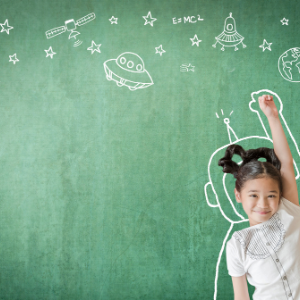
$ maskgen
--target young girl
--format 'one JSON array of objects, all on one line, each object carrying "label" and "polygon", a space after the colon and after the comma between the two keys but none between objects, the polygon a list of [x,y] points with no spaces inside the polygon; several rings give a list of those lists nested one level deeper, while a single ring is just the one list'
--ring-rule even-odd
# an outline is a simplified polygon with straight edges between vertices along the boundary
[{"label": "young girl", "polygon": [[[292,156],[282,127],[278,116],[278,112],[272,97],[268,95],[264,95],[258,99],[260,107],[268,119],[272,134],[274,149],[262,148],[245,151],[242,147],[233,144],[226,149],[225,156],[219,160],[219,165],[223,167],[223,172],[233,174],[236,179],[235,189],[234,191],[237,202],[242,203],[243,208],[249,219],[250,227],[239,231],[235,232],[227,243],[226,251],[228,271],[232,278],[235,300],[250,300],[248,291],[246,278],[251,285],[255,286],[255,291],[253,295],[253,300],[265,300],[269,299],[276,300],[300,300],[300,209]],[[242,157],[242,162],[240,166],[231,159],[235,153]],[[258,158],[265,158],[266,162],[259,161]]]}]

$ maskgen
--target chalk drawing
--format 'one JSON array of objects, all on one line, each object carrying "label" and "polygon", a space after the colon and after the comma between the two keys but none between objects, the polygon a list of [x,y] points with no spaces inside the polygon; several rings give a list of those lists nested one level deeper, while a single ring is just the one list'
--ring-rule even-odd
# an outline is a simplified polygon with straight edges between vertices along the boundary
[{"label": "chalk drawing", "polygon": [[158,46],[160,47],[155,47],[156,51],[155,53],[158,54],[156,53],[160,54],[161,57],[162,55],[162,54],[166,52],[166,51],[162,49],[162,45]]},{"label": "chalk drawing", "polygon": [[147,15],[148,16],[144,16],[142,17],[146,20],[145,21],[144,25],[150,24],[153,28],[153,22],[157,20],[156,18],[152,18],[151,12],[149,11]]},{"label": "chalk drawing", "polygon": [[190,72],[188,71],[194,72],[194,70],[195,66],[192,66],[189,62],[188,66],[187,64],[182,64],[180,67],[180,71],[183,72]]},{"label": "chalk drawing", "polygon": [[13,64],[14,64],[19,61],[16,56],[16,52],[14,55],[9,55],[9,62],[13,62]]},{"label": "chalk drawing", "polygon": [[67,31],[70,31],[68,39],[75,38],[76,40],[76,36],[80,34],[79,32],[74,29],[77,29],[77,26],[81,26],[86,24],[91,21],[95,19],[96,17],[95,13],[91,13],[81,18],[76,21],[73,20],[75,19],[72,19],[65,21],[65,25],[63,26],[57,27],[52,29],[45,32],[47,39],[49,39],[59,35]]},{"label": "chalk drawing", "polygon": [[101,53],[100,48],[101,44],[98,45],[94,43],[96,42],[92,41],[92,43],[90,47],[86,49],[91,51],[91,55],[92,54],[96,51],[99,53]]},{"label": "chalk drawing", "polygon": [[224,51],[226,46],[227,47],[235,47],[234,50],[237,51],[238,49],[237,45],[242,44],[243,48],[247,46],[243,43],[244,37],[239,34],[236,29],[236,25],[235,20],[232,16],[232,13],[230,13],[229,17],[225,18],[224,29],[223,31],[219,36],[215,37],[216,41],[216,43],[212,45],[215,49],[217,44],[218,43],[222,45],[222,46],[221,50]]},{"label": "chalk drawing", "polygon": [[109,20],[111,23],[112,24],[119,24],[117,22],[118,18],[115,18],[113,15],[110,20],[109,18]]},{"label": "chalk drawing", "polygon": [[195,17],[196,16],[191,16],[180,18],[175,18],[177,17],[172,18],[172,20],[173,24],[177,24],[182,23],[182,20],[184,24],[187,23],[197,23],[199,21],[203,21],[205,20],[201,18],[199,14]]},{"label": "chalk drawing", "polygon": [[268,43],[264,38],[263,44],[258,47],[263,48],[263,52],[267,49],[270,51],[272,51],[271,48],[272,43]]},{"label": "chalk drawing", "polygon": [[141,57],[135,53],[129,52],[125,52],[118,56],[117,59],[111,59],[104,62],[104,68],[106,75],[107,80],[111,81],[112,80],[116,82],[117,86],[121,87],[124,86],[128,87],[130,91],[146,88],[154,84],[152,79],[149,73],[145,68],[144,63]]},{"label": "chalk drawing", "polygon": [[[233,143],[242,143],[247,140],[251,143],[254,140],[260,139],[273,143],[273,142],[260,115],[261,113],[258,102],[258,97],[260,93],[273,95],[274,101],[279,101],[279,106],[277,105],[279,116],[284,127],[288,133],[287,138],[291,139],[290,147],[294,146],[300,158],[300,151],[294,137],[291,132],[285,119],[282,112],[283,110],[283,104],[279,96],[275,92],[265,89],[251,93],[251,100],[249,103],[249,107],[252,112],[256,113],[265,134],[264,136],[250,136],[242,138],[237,138],[237,136],[231,127],[229,127],[229,122],[225,117],[224,122],[226,125],[230,143],[221,147],[214,152],[211,156],[208,163],[208,173],[209,181],[205,184],[204,189],[206,201],[209,206],[215,208],[219,208],[222,215],[230,224],[229,228],[222,243],[217,260],[214,287],[214,300],[217,300],[218,279],[219,269],[221,258],[225,248],[227,240],[234,225],[240,223],[249,221],[242,216],[242,215],[238,213],[227,190],[226,183],[226,174],[222,174],[221,168],[217,166],[217,159],[224,156],[226,148]],[[294,160],[294,166],[296,175],[295,177],[296,181],[300,176],[298,167]],[[235,216],[233,219],[224,212],[227,208],[231,209]],[[208,189],[210,189],[213,193],[216,200],[209,199]],[[217,180],[215,176],[216,168],[219,168],[220,175]],[[223,202],[218,199],[223,199],[223,198],[228,200],[228,202]],[[216,189],[222,185],[224,189]],[[220,116],[216,113],[217,119]],[[230,115],[234,112],[232,111]],[[212,161],[214,162],[212,166]],[[215,191],[218,190],[218,193]],[[223,109],[222,114],[223,116]]]},{"label": "chalk drawing", "polygon": [[74,43],[73,47],[77,47],[81,45],[82,43],[82,41],[78,40]]},{"label": "chalk drawing", "polygon": [[286,51],[279,57],[278,62],[278,69],[282,77],[286,80],[292,82],[300,82],[300,48],[296,47],[290,49]]},{"label": "chalk drawing", "polygon": [[5,31],[8,35],[9,34],[9,30],[12,30],[13,28],[14,27],[10,26],[9,27],[8,20],[7,18],[3,24],[1,23],[0,22],[1,29],[1,33]]},{"label": "chalk drawing", "polygon": [[50,56],[51,60],[53,57],[53,56],[57,53],[53,52],[52,47],[51,45],[48,50],[44,50],[46,53],[47,54],[46,57]]},{"label": "chalk drawing", "polygon": [[281,19],[283,20],[280,20],[283,26],[284,25],[288,25],[288,22],[289,20],[285,18]]},{"label": "chalk drawing", "polygon": [[196,34],[195,34],[193,38],[190,38],[190,39],[192,42],[192,46],[196,44],[198,48],[200,42],[202,42],[202,40],[199,40]]}]

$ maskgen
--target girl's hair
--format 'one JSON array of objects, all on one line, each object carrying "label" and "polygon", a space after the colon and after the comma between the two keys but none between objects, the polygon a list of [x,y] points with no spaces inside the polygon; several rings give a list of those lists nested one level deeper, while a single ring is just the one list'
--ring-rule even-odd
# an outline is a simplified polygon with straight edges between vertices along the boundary
[{"label": "girl's hair", "polygon": [[[280,193],[282,193],[282,181],[280,172],[281,164],[274,151],[274,149],[263,147],[256,149],[250,149],[246,151],[239,145],[233,144],[228,146],[225,153],[225,156],[219,160],[218,165],[223,167],[223,173],[231,173],[236,179],[235,187],[239,193],[247,180],[248,180],[266,177],[272,178],[278,182],[279,186]],[[239,165],[231,159],[235,153],[242,158],[242,163]],[[267,162],[258,161],[259,158],[265,158]]]}]

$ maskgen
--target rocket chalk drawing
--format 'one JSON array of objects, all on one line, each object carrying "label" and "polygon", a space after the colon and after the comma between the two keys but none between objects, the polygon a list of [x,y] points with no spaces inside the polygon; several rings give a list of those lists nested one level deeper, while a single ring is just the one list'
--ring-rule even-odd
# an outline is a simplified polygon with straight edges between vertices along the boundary
[{"label": "rocket chalk drawing", "polygon": [[232,16],[232,13],[230,13],[229,18],[228,16],[225,20],[224,29],[222,33],[216,37],[215,36],[216,42],[216,43],[212,45],[215,49],[218,42],[222,45],[222,46],[221,50],[224,51],[226,46],[227,47],[235,47],[234,50],[237,51],[238,49],[237,44],[242,44],[244,49],[247,46],[243,43],[244,37],[239,34],[236,29],[236,25],[235,20]]}]

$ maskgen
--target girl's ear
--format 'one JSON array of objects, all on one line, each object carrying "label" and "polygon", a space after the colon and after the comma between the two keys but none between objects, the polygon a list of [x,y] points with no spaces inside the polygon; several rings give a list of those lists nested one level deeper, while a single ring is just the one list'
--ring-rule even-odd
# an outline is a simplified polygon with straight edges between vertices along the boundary
[{"label": "girl's ear", "polygon": [[236,188],[234,189],[235,197],[237,202],[240,203],[242,202],[241,199],[240,191],[239,193]]}]

